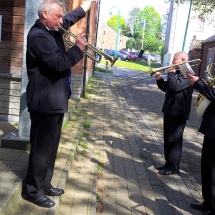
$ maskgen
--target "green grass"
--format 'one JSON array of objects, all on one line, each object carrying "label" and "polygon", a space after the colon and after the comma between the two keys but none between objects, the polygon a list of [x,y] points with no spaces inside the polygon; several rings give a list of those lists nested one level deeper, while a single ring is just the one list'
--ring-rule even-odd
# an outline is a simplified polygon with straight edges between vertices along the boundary
[{"label": "green grass", "polygon": [[140,158],[143,160],[146,158],[143,153],[140,153]]},{"label": "green grass", "polygon": [[19,125],[18,121],[17,123],[16,121],[14,124],[15,127],[18,127]]},{"label": "green grass", "polygon": [[57,152],[56,160],[60,158],[60,154],[58,153]]},{"label": "green grass", "polygon": [[95,71],[104,72],[105,73],[109,73],[113,74],[113,71],[112,70],[108,70],[97,66],[95,66]]},{"label": "green grass", "polygon": [[84,137],[83,133],[81,133],[79,137],[79,141],[82,141]]},{"label": "green grass", "polygon": [[96,193],[96,199],[99,200],[100,199],[100,195],[97,191]]},{"label": "green grass", "polygon": [[78,158],[76,152],[74,155],[74,158],[77,162]]},{"label": "green grass", "polygon": [[26,151],[29,152],[30,152],[30,147],[31,147],[30,143],[26,145]]},{"label": "green grass", "polygon": [[90,128],[90,120],[86,119],[85,118],[83,125],[84,128]]},{"label": "green grass", "polygon": [[85,149],[89,148],[88,147],[88,143],[86,141],[84,142],[82,147]]},{"label": "green grass", "polygon": [[88,151],[86,151],[88,147],[88,143],[85,141],[82,146],[83,148],[83,149],[82,153],[84,154]]},{"label": "green grass", "polygon": [[71,124],[71,127],[75,127],[76,123],[76,120],[73,120]]},{"label": "green grass", "polygon": [[[88,82],[85,94],[85,97],[83,98],[88,99],[92,98],[93,93],[95,95],[97,95],[99,93],[99,89],[94,87],[95,81],[95,80],[99,80],[99,78],[95,76],[92,76],[89,80],[89,82]],[[97,68],[94,70],[98,71]]]},{"label": "green grass", "polygon": [[[130,61],[129,62],[127,61],[119,61],[119,60],[115,62],[114,66],[124,68],[135,70],[139,70],[144,72],[148,72],[149,70],[149,66],[148,68],[147,62]],[[154,68],[160,67],[160,65],[159,64],[151,63],[151,67]],[[102,59],[100,62],[100,64],[106,65],[106,60]],[[108,62],[108,68],[112,68],[110,66],[110,62]]]},{"label": "green grass", "polygon": [[68,124],[68,122],[64,123],[66,124],[63,124],[62,130],[65,130],[67,128]]}]

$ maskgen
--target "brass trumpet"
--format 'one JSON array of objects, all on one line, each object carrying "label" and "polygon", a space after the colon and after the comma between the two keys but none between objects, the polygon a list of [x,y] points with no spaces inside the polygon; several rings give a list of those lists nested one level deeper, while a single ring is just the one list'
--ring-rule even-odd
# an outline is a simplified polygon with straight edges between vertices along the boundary
[{"label": "brass trumpet", "polygon": [[134,77],[145,74],[146,72],[141,73],[136,75],[128,76],[124,78],[122,78],[116,79],[111,82],[111,85],[114,87],[122,86],[123,85],[128,84],[139,81],[139,80],[143,80],[151,77],[152,79],[152,77],[156,72],[160,71],[173,67],[179,66],[185,63],[191,63],[190,67],[198,65],[201,61],[200,59],[194,59],[196,60],[192,60],[178,64],[174,64],[162,67],[157,68],[153,68],[149,67],[149,69],[150,77],[146,77],[140,78],[136,80],[120,83],[120,81],[122,81],[126,79]]},{"label": "brass trumpet", "polygon": [[[102,56],[107,60],[110,61],[111,65],[111,67],[112,67],[118,58],[118,56],[114,57],[111,56],[105,53],[98,49],[94,46],[90,44],[88,44],[87,47],[88,48],[93,51],[97,53],[99,56],[99,60],[96,59],[96,57],[87,51],[85,50],[83,50],[83,52],[86,56],[95,61],[98,62],[101,60]],[[60,25],[59,24],[59,28],[65,32],[64,38],[67,43],[72,46],[73,46],[76,44],[66,38],[67,33],[68,34],[74,38],[77,39],[77,36],[71,32],[65,29]]]}]

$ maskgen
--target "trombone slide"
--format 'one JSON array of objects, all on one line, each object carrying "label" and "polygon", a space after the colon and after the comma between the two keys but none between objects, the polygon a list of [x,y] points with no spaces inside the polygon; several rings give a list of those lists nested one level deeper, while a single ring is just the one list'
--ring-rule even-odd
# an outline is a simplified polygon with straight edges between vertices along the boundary
[{"label": "trombone slide", "polygon": [[150,77],[139,78],[141,79],[125,82],[120,83],[120,81],[130,78],[141,75],[145,73],[146,73],[146,72],[135,75],[129,76],[122,78],[116,79],[111,82],[111,85],[114,87],[120,86],[131,83],[141,80],[149,78],[153,76],[156,72],[164,70],[172,67],[179,66],[184,65],[182,64],[187,64],[191,63],[190,68],[193,66],[194,66],[198,65],[201,61],[200,59],[196,59],[194,60],[190,60],[192,61],[185,62],[178,64],[174,64],[167,66],[157,68],[153,68],[149,67],[149,69]]},{"label": "trombone slide", "polygon": [[192,64],[188,66],[192,67],[195,66],[201,63],[201,59],[193,59],[195,60],[186,61],[188,62],[183,62],[178,64],[174,64],[170,65],[157,68],[150,68],[151,77],[152,76],[156,73],[156,72],[167,69],[173,67],[180,66],[184,64],[190,63]]},{"label": "trombone slide", "polygon": [[111,82],[111,84],[113,87],[117,87],[132,83],[137,82],[137,81],[147,79],[151,77],[147,77],[139,78],[140,79],[125,82],[121,82],[119,81],[124,80],[134,77],[146,74],[146,72],[138,74],[130,76],[129,76],[122,78],[116,79]]}]

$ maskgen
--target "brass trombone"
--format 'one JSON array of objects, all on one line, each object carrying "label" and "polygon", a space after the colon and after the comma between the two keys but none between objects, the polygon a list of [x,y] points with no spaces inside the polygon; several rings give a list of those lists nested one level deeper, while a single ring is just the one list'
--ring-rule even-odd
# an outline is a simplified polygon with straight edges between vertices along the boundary
[{"label": "brass trombone", "polygon": [[196,60],[192,60],[178,64],[174,64],[162,67],[156,68],[151,68],[149,65],[149,69],[150,77],[146,77],[140,78],[136,80],[120,83],[120,81],[130,78],[145,74],[146,72],[135,75],[129,76],[122,78],[116,79],[111,82],[111,85],[114,87],[122,86],[123,85],[132,83],[137,81],[146,79],[151,77],[152,79],[152,77],[156,72],[160,71],[173,67],[179,66],[185,63],[191,63],[191,67],[198,65],[201,61],[200,59],[194,59]]},{"label": "brass trombone", "polygon": [[[101,59],[103,55],[105,59],[109,61],[110,61],[111,65],[111,67],[112,67],[118,58],[118,56],[114,57],[111,56],[105,53],[98,49],[94,46],[90,44],[88,44],[87,47],[88,48],[93,51],[97,53],[99,56],[99,60],[97,60],[95,56],[90,53],[86,50],[83,50],[83,52],[86,56],[95,61],[98,62],[101,60]],[[67,43],[72,46],[73,46],[76,44],[66,38],[67,33],[68,34],[74,38],[77,39],[77,36],[71,32],[66,30],[67,29],[65,29],[60,25],[59,24],[59,28],[65,32],[64,38]]]},{"label": "brass trombone", "polygon": [[185,63],[189,63],[191,67],[199,65],[201,61],[201,59],[196,59],[192,60],[178,64],[174,64],[158,68],[151,68],[151,66],[149,70],[151,77],[156,73],[156,72],[167,69],[173,67],[179,66]]}]

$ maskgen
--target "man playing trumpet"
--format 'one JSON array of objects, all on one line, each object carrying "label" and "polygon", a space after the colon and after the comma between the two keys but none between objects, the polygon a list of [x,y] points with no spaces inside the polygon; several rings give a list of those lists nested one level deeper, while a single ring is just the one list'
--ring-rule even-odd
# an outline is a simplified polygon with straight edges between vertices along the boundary
[{"label": "man playing trumpet", "polygon": [[[163,127],[164,131],[164,155],[166,161],[164,165],[157,167],[158,173],[162,175],[168,175],[176,173],[179,173],[179,169],[182,151],[183,134],[186,122],[189,118],[191,107],[192,95],[193,89],[189,81],[180,71],[179,66],[175,66],[168,69],[167,74],[167,80],[163,79],[160,72],[155,72],[155,78],[159,89],[165,92],[165,100],[163,106],[162,112],[164,113]],[[180,51],[175,53],[173,58],[172,63],[177,65],[188,61],[188,56],[186,52]]]},{"label": "man playing trumpet", "polygon": [[26,90],[28,110],[30,114],[31,121],[30,138],[31,148],[29,157],[28,170],[26,181],[27,199],[39,206],[49,208],[54,206],[55,202],[47,196],[59,196],[65,193],[63,189],[53,187],[51,183],[60,138],[61,130],[64,114],[68,108],[68,100],[71,94],[70,87],[70,68],[78,63],[83,57],[83,51],[88,44],[84,33],[78,36],[76,40],[75,45],[66,52],[62,36],[63,32],[58,29],[61,24],[66,30],[84,17],[86,13],[90,8],[91,4],[91,0],[84,0],[79,7],[64,16],[64,8],[63,3],[59,0],[43,0],[38,10],[39,17],[28,33],[27,42],[26,62],[27,66],[27,73],[29,80],[28,85]]},{"label": "man playing trumpet", "polygon": [[191,207],[197,210],[206,211],[210,211],[209,215],[215,214],[215,130],[214,132],[215,124],[215,91],[213,87],[207,84],[197,76],[194,76],[190,74],[187,74],[190,84],[193,85],[193,88],[200,92],[203,95],[211,102],[206,109],[202,117],[202,121],[199,130],[204,136],[203,145],[202,147],[201,166],[202,192],[202,194],[204,201],[203,203],[191,203]]}]

